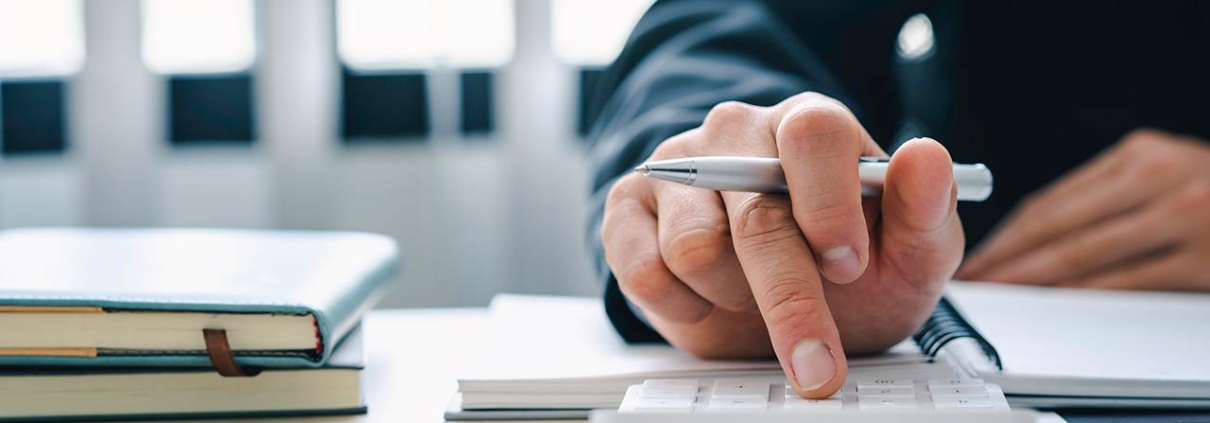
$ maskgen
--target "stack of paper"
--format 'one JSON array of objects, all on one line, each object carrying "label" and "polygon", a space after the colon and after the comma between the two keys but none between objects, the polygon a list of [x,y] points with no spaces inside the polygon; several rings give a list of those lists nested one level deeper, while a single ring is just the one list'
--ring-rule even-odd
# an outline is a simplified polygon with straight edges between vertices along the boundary
[{"label": "stack of paper", "polygon": [[[609,324],[599,299],[502,295],[496,297],[491,304],[489,329],[474,359],[470,361],[458,380],[463,410],[492,409],[581,409],[618,407],[627,386],[649,378],[716,378],[736,375],[781,374],[782,369],[776,360],[730,361],[701,360],[666,345],[627,345],[618,337]],[[890,353],[875,357],[850,359],[851,372],[862,372],[865,367],[877,366],[880,375],[893,374],[897,365],[916,371],[927,360],[913,344],[905,343]],[[949,364],[939,364],[943,372],[950,373]]]}]

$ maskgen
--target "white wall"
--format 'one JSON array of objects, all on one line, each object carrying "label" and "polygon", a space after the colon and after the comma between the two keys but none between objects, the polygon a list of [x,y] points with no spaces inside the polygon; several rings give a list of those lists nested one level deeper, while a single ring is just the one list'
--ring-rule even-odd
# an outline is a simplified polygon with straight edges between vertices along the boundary
[{"label": "white wall", "polygon": [[334,49],[332,0],[261,0],[258,4],[259,57],[254,71],[258,140],[251,148],[172,149],[165,141],[165,80],[143,68],[139,51],[139,5],[138,0],[86,1],[87,63],[70,81],[67,93],[70,150],[63,156],[0,158],[0,227],[60,225],[250,227],[366,230],[394,236],[402,247],[405,264],[386,306],[479,305],[499,291],[591,295],[596,293],[583,243],[589,181],[583,144],[575,135],[577,69],[557,62],[550,49],[550,0],[517,0],[517,48],[514,60],[495,74],[496,132],[487,139],[464,140],[456,131],[458,91],[456,70],[435,69],[429,77],[433,135],[426,143],[343,146],[337,137],[339,70]]}]

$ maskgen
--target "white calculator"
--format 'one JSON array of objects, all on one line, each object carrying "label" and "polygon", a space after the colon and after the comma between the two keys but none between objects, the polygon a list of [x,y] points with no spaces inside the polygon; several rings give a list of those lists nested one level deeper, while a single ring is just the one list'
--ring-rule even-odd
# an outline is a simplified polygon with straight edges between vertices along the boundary
[{"label": "white calculator", "polygon": [[819,421],[870,422],[908,421],[913,422],[964,422],[969,421],[1034,422],[1033,413],[1011,411],[1000,387],[975,379],[938,379],[922,380],[888,379],[851,380],[838,392],[828,399],[809,400],[801,398],[782,377],[757,377],[752,378],[700,379],[651,379],[628,388],[622,403],[616,413],[594,414],[594,421],[620,423],[665,422],[796,422]]}]

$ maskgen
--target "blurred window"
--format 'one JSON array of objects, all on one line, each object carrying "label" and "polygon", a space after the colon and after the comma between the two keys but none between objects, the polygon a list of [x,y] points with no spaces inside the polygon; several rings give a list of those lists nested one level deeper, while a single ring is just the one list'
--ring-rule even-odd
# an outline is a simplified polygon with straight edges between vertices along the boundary
[{"label": "blurred window", "polygon": [[430,130],[426,75],[418,72],[383,74],[355,74],[346,69],[342,74],[341,134],[345,143],[393,141],[422,141]]},{"label": "blurred window", "polygon": [[82,0],[0,0],[0,152],[6,156],[23,154],[58,153],[66,150],[67,140],[65,126],[66,116],[64,79],[82,68],[85,58]]},{"label": "blurred window", "polygon": [[494,77],[493,73],[485,71],[467,71],[460,74],[461,100],[461,121],[460,130],[465,135],[477,135],[490,134],[494,129],[494,120],[492,112]]},{"label": "blurred window", "polygon": [[20,80],[0,82],[0,150],[5,156],[29,154],[60,153],[66,148],[64,97],[64,83],[60,80]]},{"label": "blurred window", "polygon": [[654,0],[552,0],[552,36],[554,53],[562,60],[570,64],[585,66],[606,66],[616,59],[634,26]]},{"label": "blurred window", "polygon": [[142,56],[147,67],[153,72],[167,75],[168,97],[166,114],[168,118],[168,141],[175,146],[214,145],[251,145],[255,136],[253,76],[251,70],[257,56],[255,18],[255,6],[252,0],[142,0]]},{"label": "blurred window", "polygon": [[0,0],[0,45],[0,76],[59,76],[74,73],[82,67],[85,57],[83,34],[82,4],[80,0]]},{"label": "blurred window", "polygon": [[515,47],[514,24],[514,0],[337,0],[337,45],[340,58],[346,66],[357,71],[368,71],[390,69],[419,69],[441,66],[465,68],[489,68],[504,65],[512,58]]},{"label": "blurred window", "polygon": [[594,104],[599,83],[604,75],[604,69],[618,57],[635,25],[654,1],[650,0],[552,0],[552,46],[555,54],[561,61],[579,67],[578,110],[576,128],[578,135],[585,136],[590,132],[599,112],[599,104]]},{"label": "blurred window", "polygon": [[336,0],[338,54],[344,67],[342,79],[342,132],[345,142],[368,141],[421,141],[431,132],[426,69],[441,67],[461,69],[460,82],[461,133],[466,134],[487,134],[493,130],[492,69],[505,65],[512,59],[515,48],[515,0]]},{"label": "blurred window", "polygon": [[168,86],[169,139],[175,146],[224,144],[229,145],[250,144],[254,137],[254,119],[251,75],[244,73],[234,74],[181,75],[169,77]]},{"label": "blurred window", "polygon": [[154,72],[166,74],[225,73],[247,70],[252,66],[256,56],[254,5],[252,0],[142,0],[142,24],[143,28],[142,51],[144,62]]}]

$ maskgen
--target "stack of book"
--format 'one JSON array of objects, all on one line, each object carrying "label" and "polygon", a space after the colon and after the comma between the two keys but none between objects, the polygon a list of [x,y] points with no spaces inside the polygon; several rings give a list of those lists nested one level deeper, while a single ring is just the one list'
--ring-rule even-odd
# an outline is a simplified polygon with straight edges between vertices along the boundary
[{"label": "stack of book", "polygon": [[358,327],[362,314],[371,306],[399,262],[396,244],[388,238],[364,233],[177,230],[32,229],[0,232],[0,420],[118,419],[279,416],[365,413],[366,407],[361,390],[362,352]]}]

